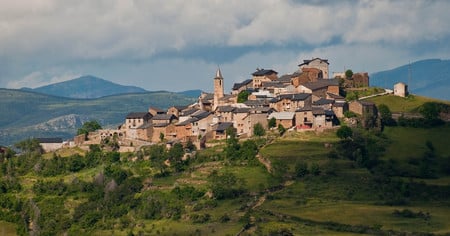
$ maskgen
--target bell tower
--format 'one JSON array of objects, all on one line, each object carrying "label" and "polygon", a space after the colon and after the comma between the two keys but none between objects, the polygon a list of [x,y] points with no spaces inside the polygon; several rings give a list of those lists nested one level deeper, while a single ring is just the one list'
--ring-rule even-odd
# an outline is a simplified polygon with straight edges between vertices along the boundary
[{"label": "bell tower", "polygon": [[224,87],[222,74],[220,68],[218,68],[216,72],[216,75],[214,79],[214,97],[213,110],[214,112],[219,104],[219,99],[223,97],[224,97]]}]

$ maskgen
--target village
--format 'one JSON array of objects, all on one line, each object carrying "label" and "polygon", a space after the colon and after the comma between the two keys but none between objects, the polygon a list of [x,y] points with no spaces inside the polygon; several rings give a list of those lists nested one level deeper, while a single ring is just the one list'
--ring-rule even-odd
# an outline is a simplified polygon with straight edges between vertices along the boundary
[{"label": "village", "polygon": [[[169,146],[178,142],[184,144],[190,142],[199,148],[204,148],[210,141],[226,139],[226,130],[230,127],[234,128],[239,138],[247,138],[252,136],[255,125],[259,123],[265,129],[269,128],[269,120],[275,120],[275,127],[281,126],[286,130],[298,132],[309,130],[320,131],[338,126],[348,110],[360,116],[372,115],[377,113],[375,104],[366,101],[356,100],[349,102],[342,96],[342,89],[353,89],[366,88],[370,85],[368,73],[355,73],[348,77],[345,72],[333,74],[330,79],[329,68],[329,63],[328,59],[315,58],[308,60],[304,60],[293,73],[279,76],[277,71],[270,69],[258,69],[251,74],[252,78],[233,85],[230,93],[225,95],[224,88],[225,79],[219,67],[211,81],[215,91],[211,93],[202,92],[197,102],[188,106],[171,106],[166,111],[152,106],[146,111],[138,111],[129,113],[124,119],[124,123],[115,129],[103,129],[84,135],[75,136],[72,145],[86,147],[92,144],[100,144],[114,140],[120,152],[134,151],[141,146],[164,142]],[[394,89],[394,93],[404,97],[407,93],[407,86],[402,83],[397,83]],[[47,151],[58,148],[61,144],[44,141],[40,142]]]}]

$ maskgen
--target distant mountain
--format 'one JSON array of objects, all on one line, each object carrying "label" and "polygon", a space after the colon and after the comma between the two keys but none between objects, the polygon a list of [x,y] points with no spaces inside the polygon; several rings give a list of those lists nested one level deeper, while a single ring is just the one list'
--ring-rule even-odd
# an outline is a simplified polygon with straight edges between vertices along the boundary
[{"label": "distant mountain", "polygon": [[61,137],[65,139],[72,138],[83,122],[94,119],[99,121],[103,127],[115,127],[123,123],[126,115],[131,112],[138,112],[147,111],[150,106],[165,109],[174,105],[188,105],[195,102],[196,98],[186,96],[182,94],[164,91],[127,94],[103,97],[96,99],[76,99],[52,96],[34,92],[20,90],[6,89],[0,89],[0,145],[10,145],[18,141],[31,137]]},{"label": "distant mountain", "polygon": [[89,99],[121,94],[136,93],[142,93],[149,92],[139,87],[131,86],[127,86],[121,85],[96,77],[88,75],[89,76],[84,76],[71,80],[62,82],[40,87],[33,89],[27,88],[23,88],[23,90],[28,91],[32,91],[49,95],[57,96],[61,97],[74,98]]},{"label": "distant mountain", "polygon": [[[390,70],[373,73],[370,77],[371,86],[377,86],[390,88],[392,89],[394,84],[398,82],[403,82],[407,84],[411,93],[434,98],[446,100],[450,100],[450,60],[432,59],[427,60],[422,60]],[[408,79],[411,74],[411,80]]]},{"label": "distant mountain", "polygon": [[188,97],[197,98],[201,95],[202,91],[203,90],[188,90],[186,91],[178,92],[178,94],[181,94]]}]

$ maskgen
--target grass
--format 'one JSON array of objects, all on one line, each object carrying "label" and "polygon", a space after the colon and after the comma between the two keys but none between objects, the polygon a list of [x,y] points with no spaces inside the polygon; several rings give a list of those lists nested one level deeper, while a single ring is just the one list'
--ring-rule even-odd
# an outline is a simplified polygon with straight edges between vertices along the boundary
[{"label": "grass", "polygon": [[380,96],[367,99],[367,101],[371,101],[375,103],[377,105],[384,104],[388,106],[390,108],[391,112],[399,112],[397,113],[406,112],[415,112],[419,106],[426,102],[438,102],[443,103],[450,104],[450,102],[448,101],[439,100],[420,96],[412,95],[409,96],[404,98],[402,97],[391,95],[386,95],[384,96]]},{"label": "grass", "polygon": [[1,221],[0,222],[0,235],[3,236],[12,236],[17,235],[16,233],[15,224],[7,222]]},{"label": "grass", "polygon": [[446,156],[450,155],[450,146],[448,145],[450,137],[450,126],[447,125],[438,127],[425,129],[423,128],[399,127],[385,127],[384,134],[390,139],[391,143],[387,148],[385,155],[385,158],[391,158],[401,160],[405,160],[412,157],[420,157],[427,149],[425,142],[430,141],[433,145],[437,154]]}]

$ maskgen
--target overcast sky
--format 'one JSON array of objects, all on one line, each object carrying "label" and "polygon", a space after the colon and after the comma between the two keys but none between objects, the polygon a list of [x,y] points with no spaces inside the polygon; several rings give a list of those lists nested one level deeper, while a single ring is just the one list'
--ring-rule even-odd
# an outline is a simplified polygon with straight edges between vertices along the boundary
[{"label": "overcast sky", "polygon": [[450,1],[412,0],[378,1],[340,1],[312,0],[306,1],[284,0],[172,0],[168,1],[158,0],[0,0],[0,87],[14,88],[35,87],[71,79],[84,75],[94,75],[120,84],[137,86],[150,90],[162,90],[179,91],[194,89],[212,91],[213,79],[217,66],[221,68],[227,91],[235,83],[249,78],[256,68],[274,69],[282,74],[295,72],[302,60],[318,57],[330,60],[330,72],[346,70],[374,72],[389,69],[422,59],[435,58],[450,59]]}]

